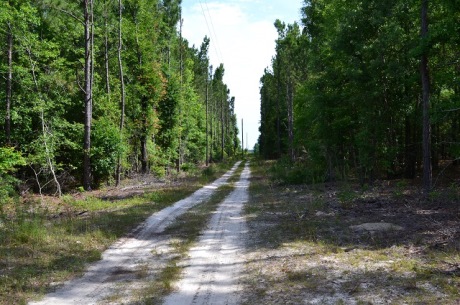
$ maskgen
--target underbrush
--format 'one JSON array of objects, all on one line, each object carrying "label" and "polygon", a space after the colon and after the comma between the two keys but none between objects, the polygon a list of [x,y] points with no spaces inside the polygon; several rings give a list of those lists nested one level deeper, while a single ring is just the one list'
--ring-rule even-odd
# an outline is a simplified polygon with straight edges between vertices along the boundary
[{"label": "underbrush", "polygon": [[214,163],[210,163],[209,166],[205,167],[201,170],[201,176],[200,181],[205,182],[212,181],[218,178],[219,177],[239,160],[239,158],[228,158],[230,159],[226,159],[222,162]]},{"label": "underbrush", "polygon": [[286,184],[311,184],[324,182],[326,178],[324,169],[318,165],[310,164],[309,162],[301,161],[297,161],[293,163],[287,158],[283,158],[279,160],[272,163],[270,170],[270,175],[272,179],[279,183]]},{"label": "underbrush", "polygon": [[83,271],[86,264],[100,259],[102,251],[117,239],[127,234],[150,215],[166,206],[191,193],[195,189],[180,187],[173,187],[164,189],[144,195],[114,202],[103,201],[96,198],[89,198],[83,201],[75,200],[69,200],[52,210],[48,210],[45,203],[25,204],[18,204],[14,213],[2,216],[2,225],[0,229],[0,267],[2,271],[0,279],[0,304],[25,304],[27,299],[33,295],[47,292],[52,289],[55,284],[66,280]]}]

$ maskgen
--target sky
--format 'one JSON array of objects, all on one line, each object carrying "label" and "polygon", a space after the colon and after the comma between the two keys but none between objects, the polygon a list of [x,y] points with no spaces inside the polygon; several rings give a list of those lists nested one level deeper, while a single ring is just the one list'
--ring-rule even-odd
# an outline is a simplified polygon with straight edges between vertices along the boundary
[{"label": "sky", "polygon": [[182,0],[183,37],[188,40],[189,44],[199,48],[205,36],[210,37],[209,57],[214,68],[223,63],[225,68],[224,81],[230,89],[230,96],[235,96],[235,110],[238,120],[239,136],[241,140],[241,119],[244,119],[244,147],[249,149],[253,148],[259,137],[260,113],[260,81],[265,69],[271,65],[271,60],[275,53],[275,41],[277,37],[277,33],[273,24],[277,18],[286,23],[292,23],[301,19],[300,10],[303,0]]}]

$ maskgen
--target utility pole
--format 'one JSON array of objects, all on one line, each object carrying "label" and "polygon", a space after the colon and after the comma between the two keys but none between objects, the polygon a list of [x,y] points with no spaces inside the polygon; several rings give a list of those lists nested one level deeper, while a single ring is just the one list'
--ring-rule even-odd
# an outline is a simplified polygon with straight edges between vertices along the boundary
[{"label": "utility pole", "polygon": [[241,132],[242,136],[242,158],[244,158],[244,128],[243,119],[241,120],[242,128],[242,134]]},{"label": "utility pole", "polygon": [[[214,137],[213,130],[214,132],[213,123],[213,112],[215,108],[213,104],[211,103],[209,106],[210,109],[209,114],[210,134],[210,145],[209,158],[210,162],[213,162],[213,153]],[[212,64],[209,68],[210,86],[210,90],[211,100],[212,103],[213,96],[213,86],[212,82],[213,78],[213,67]],[[209,102],[209,97],[208,99],[208,104]]]},{"label": "utility pole", "polygon": [[224,140],[225,142],[224,135],[224,125],[225,127],[224,118],[224,100],[226,99],[226,95],[225,92],[222,92],[221,103],[221,159],[223,162],[224,158]]},{"label": "utility pole", "polygon": [[181,168],[182,160],[182,144],[183,146],[182,139],[182,104],[181,106],[183,95],[183,46],[182,37],[183,21],[181,11],[179,15],[180,21],[180,37],[179,35],[180,43],[180,49],[179,47],[180,55],[180,100],[178,109],[179,111],[179,136],[178,153],[177,168],[177,172],[180,172]]},{"label": "utility pole", "polygon": [[208,87],[209,75],[207,69],[206,70],[206,158],[206,166],[210,165],[209,164],[209,160],[208,155],[209,154],[208,149],[209,144],[208,141],[208,132],[209,134],[208,127],[208,96],[209,92]]}]

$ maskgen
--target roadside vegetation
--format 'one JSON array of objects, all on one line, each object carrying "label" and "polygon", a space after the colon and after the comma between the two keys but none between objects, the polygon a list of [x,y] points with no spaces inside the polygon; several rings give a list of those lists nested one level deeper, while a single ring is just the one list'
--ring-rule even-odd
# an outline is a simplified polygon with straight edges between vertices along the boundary
[{"label": "roadside vegetation", "polygon": [[[103,186],[106,182],[120,184],[123,180],[139,174],[167,175],[176,170],[186,170],[198,163],[218,161],[235,156],[240,148],[234,97],[230,96],[230,89],[224,82],[225,69],[223,64],[214,67],[210,64],[208,52],[212,42],[205,36],[199,46],[192,45],[182,36],[181,1],[135,0],[100,1],[88,0],[81,3],[67,0],[22,0],[18,1],[2,1],[0,8],[0,22],[6,30],[0,32],[1,47],[0,68],[3,85],[0,91],[2,126],[0,130],[0,164],[5,150],[23,156],[23,161],[16,177],[37,193],[63,193],[79,187],[88,191]],[[0,195],[4,178],[0,177]]]},{"label": "roadside vegetation", "polygon": [[314,182],[332,181],[354,175],[363,185],[377,179],[396,178],[414,179],[421,173],[418,182],[427,194],[439,185],[433,172],[444,170],[457,166],[460,155],[459,127],[460,90],[458,83],[460,72],[458,59],[460,6],[458,1],[446,0],[432,1],[378,0],[303,0],[299,6],[300,22],[286,23],[281,20],[273,21],[278,34],[272,63],[261,77],[261,106],[260,135],[257,147],[260,155],[267,159],[283,159],[286,178],[291,181]]},{"label": "roadside vegetation", "polygon": [[[132,186],[126,181],[123,187],[69,195],[60,198],[41,196],[28,196],[13,198],[1,205],[0,217],[0,305],[23,304],[35,295],[48,292],[64,281],[81,274],[89,263],[99,260],[103,251],[117,239],[127,235],[151,214],[185,197],[203,185],[217,178],[232,166],[234,162],[230,161],[219,164],[214,164],[193,175],[172,180],[167,179],[146,184],[136,180]],[[148,180],[148,176],[143,177]]]},{"label": "roadside vegetation", "polygon": [[250,230],[247,240],[247,274],[244,280],[246,287],[243,304],[445,304],[457,305],[460,301],[460,196],[460,189],[454,185],[439,189],[427,199],[421,194],[419,186],[414,186],[411,180],[377,181],[371,185],[363,187],[353,181],[343,182],[292,185],[277,179],[275,163],[271,161],[251,161],[252,171],[249,203],[245,210]]}]

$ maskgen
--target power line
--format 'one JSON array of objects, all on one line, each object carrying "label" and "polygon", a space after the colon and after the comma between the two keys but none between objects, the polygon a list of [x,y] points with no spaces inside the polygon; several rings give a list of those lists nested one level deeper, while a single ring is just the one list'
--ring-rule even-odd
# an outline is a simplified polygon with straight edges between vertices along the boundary
[{"label": "power line", "polygon": [[219,51],[218,57],[220,57],[220,61],[223,62],[223,58],[218,39],[212,19],[208,5],[206,0],[204,0],[208,13],[211,25],[212,30],[214,34],[214,37],[216,41],[217,50]]},{"label": "power line", "polygon": [[[211,39],[214,38],[215,42],[216,43],[212,43],[215,52],[218,59],[222,64],[223,60],[223,57],[219,47],[217,36],[212,20],[212,19],[209,8],[207,4],[206,0],[204,0],[208,16],[206,16],[206,13],[204,7],[203,9],[203,4],[201,0],[199,0],[200,5],[205,21]],[[209,16],[209,22],[207,21]],[[210,22],[211,26],[210,28],[209,24]]]}]

